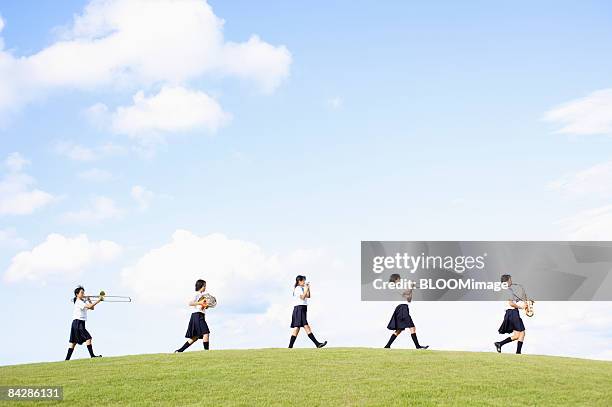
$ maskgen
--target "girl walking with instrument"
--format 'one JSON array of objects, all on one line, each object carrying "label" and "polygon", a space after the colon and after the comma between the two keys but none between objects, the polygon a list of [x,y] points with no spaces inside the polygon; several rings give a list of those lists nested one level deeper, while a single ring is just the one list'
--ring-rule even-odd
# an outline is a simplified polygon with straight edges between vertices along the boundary
[{"label": "girl walking with instrument", "polygon": [[318,349],[326,346],[327,341],[321,342],[318,341],[312,332],[307,320],[307,303],[310,296],[310,284],[306,282],[306,277],[302,275],[298,275],[296,278],[293,292],[294,304],[291,326],[292,330],[290,339],[289,348],[293,348],[293,346],[301,328],[303,327],[309,337]]},{"label": "girl walking with instrument", "polygon": [[[396,307],[387,328],[390,330],[394,331],[384,348],[391,348],[392,344],[407,327],[409,330],[416,349],[428,349],[430,346],[421,346],[418,340],[414,323],[409,312],[409,308],[408,303],[410,303],[412,299],[412,289],[410,289],[405,291],[401,294],[404,300],[406,301]],[[389,281],[396,283],[402,279],[399,274],[392,274]]]},{"label": "girl walking with instrument", "polygon": [[85,326],[88,311],[93,311],[96,305],[103,301],[103,297],[97,297],[96,301],[92,302],[90,298],[85,296],[85,291],[82,286],[78,286],[74,291],[74,296],[73,301],[74,305],[73,314],[73,319],[70,333],[69,346],[65,360],[70,360],[73,352],[77,344],[81,345],[85,342],[91,358],[100,357],[102,355],[95,355],[93,351],[92,342],[92,337],[86,329]]},{"label": "girl walking with instrument", "polygon": [[512,335],[500,342],[495,342],[494,345],[498,353],[501,353],[502,346],[516,340],[517,342],[516,354],[521,354],[525,335],[525,327],[519,313],[519,309],[525,309],[526,303],[522,297],[518,295],[512,287],[512,280],[510,275],[501,275],[501,283],[508,283],[507,296],[507,307],[502,324],[498,330],[499,334],[508,334],[512,333]]},{"label": "girl walking with instrument", "polygon": [[195,284],[195,294],[192,300],[188,303],[193,311],[191,315],[187,330],[185,336],[187,340],[182,347],[176,350],[175,353],[180,353],[184,351],[196,341],[199,339],[203,339],[203,346],[205,350],[209,350],[209,337],[210,331],[205,318],[205,310],[216,305],[216,299],[204,292],[206,289],[206,283],[203,279],[198,279]]}]

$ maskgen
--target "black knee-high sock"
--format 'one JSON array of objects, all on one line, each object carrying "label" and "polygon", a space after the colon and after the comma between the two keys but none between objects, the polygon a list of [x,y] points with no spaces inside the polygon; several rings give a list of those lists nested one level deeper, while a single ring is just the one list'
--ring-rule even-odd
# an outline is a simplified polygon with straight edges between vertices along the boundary
[{"label": "black knee-high sock", "polygon": [[511,342],[512,342],[512,338],[511,337],[507,337],[507,338],[500,342],[499,341],[500,346],[502,346]]},{"label": "black knee-high sock", "polygon": [[204,344],[203,345],[205,350],[209,350],[209,342],[207,341],[202,343]]},{"label": "black knee-high sock", "polygon": [[308,334],[308,336],[316,346],[320,345],[320,341],[319,343],[312,332]]},{"label": "black knee-high sock", "polygon": [[89,352],[91,358],[96,357],[96,356],[93,351],[93,347],[90,343],[90,345],[87,345],[87,348]]},{"label": "black knee-high sock", "polygon": [[297,336],[292,335],[290,338],[289,347],[289,348],[293,348],[294,344],[296,340]]},{"label": "black knee-high sock", "polygon": [[65,360],[70,360],[71,357],[74,350],[74,348],[68,348],[68,350]]},{"label": "black knee-high sock", "polygon": [[397,337],[398,336],[394,333],[392,333],[390,338],[385,347],[386,348],[390,348],[392,344],[395,340]]},{"label": "black knee-high sock", "polygon": [[418,340],[416,333],[411,333],[411,336],[416,348],[418,349],[421,348],[421,347]]},{"label": "black knee-high sock", "polygon": [[179,349],[178,348],[177,352],[182,352],[188,348],[193,342],[191,343],[188,341],[186,341],[183,346]]},{"label": "black knee-high sock", "polygon": [[522,349],[523,341],[517,341],[517,345],[516,354],[520,354],[522,353]]}]

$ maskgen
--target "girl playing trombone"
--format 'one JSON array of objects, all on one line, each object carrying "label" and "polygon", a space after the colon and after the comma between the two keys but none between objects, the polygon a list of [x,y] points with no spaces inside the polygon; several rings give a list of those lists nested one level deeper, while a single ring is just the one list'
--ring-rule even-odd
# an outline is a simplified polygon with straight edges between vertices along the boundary
[{"label": "girl playing trombone", "polygon": [[87,311],[94,311],[95,306],[101,302],[104,298],[100,297],[93,303],[89,299],[85,297],[85,291],[82,286],[78,286],[74,291],[75,296],[73,299],[74,306],[73,313],[73,319],[71,327],[68,351],[65,360],[70,360],[73,352],[77,344],[81,345],[85,342],[91,358],[97,357],[101,357],[101,355],[94,355],[91,336],[85,327],[85,323],[87,319]]}]

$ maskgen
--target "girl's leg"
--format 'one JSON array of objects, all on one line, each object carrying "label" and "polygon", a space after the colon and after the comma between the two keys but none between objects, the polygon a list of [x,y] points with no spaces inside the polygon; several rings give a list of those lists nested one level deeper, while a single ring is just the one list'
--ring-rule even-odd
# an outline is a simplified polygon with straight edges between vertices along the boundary
[{"label": "girl's leg", "polygon": [[327,342],[326,341],[322,343],[317,340],[312,332],[312,331],[309,325],[304,325],[304,329],[308,335],[308,336],[318,349],[319,348],[325,346]]},{"label": "girl's leg", "polygon": [[70,360],[71,357],[73,352],[76,345],[76,343],[69,343],[69,345],[67,353],[65,360]]},{"label": "girl's leg", "polygon": [[101,357],[101,355],[95,355],[93,351],[92,343],[92,339],[88,339],[85,343],[89,352],[91,358],[97,357]]},{"label": "girl's leg", "polygon": [[525,331],[519,331],[517,337],[517,347],[516,352],[517,354],[521,354],[522,352],[522,347],[524,340],[525,335]]},{"label": "girl's leg", "polygon": [[203,345],[205,350],[209,350],[209,334],[204,334],[203,337]]},{"label": "girl's leg", "polygon": [[416,333],[416,328],[414,327],[410,327],[412,328],[409,328],[413,342],[414,342],[416,349],[426,349],[430,346],[421,346],[419,343]]},{"label": "girl's leg", "polygon": [[299,327],[296,327],[292,329],[292,331],[290,339],[289,348],[293,348],[293,346],[294,344],[300,329]]},{"label": "girl's leg", "polygon": [[495,342],[494,344],[496,348],[498,353],[501,353],[501,350],[502,346],[513,341],[518,339],[519,337],[520,332],[516,331],[513,331],[513,334],[502,341],[500,342]]},{"label": "girl's leg", "polygon": [[191,338],[190,338],[184,343],[182,347],[176,350],[175,353],[180,353],[187,349],[190,346],[197,340],[197,337],[193,337]]},{"label": "girl's leg", "polygon": [[384,348],[390,348],[392,344],[395,340],[397,337],[403,330],[399,329],[392,333],[390,338]]}]

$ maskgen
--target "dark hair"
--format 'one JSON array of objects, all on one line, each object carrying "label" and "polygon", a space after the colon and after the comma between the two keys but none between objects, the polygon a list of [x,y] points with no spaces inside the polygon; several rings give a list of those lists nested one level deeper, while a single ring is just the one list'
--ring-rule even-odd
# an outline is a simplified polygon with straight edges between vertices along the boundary
[{"label": "dark hair", "polygon": [[75,303],[77,298],[78,293],[82,290],[84,291],[84,287],[79,285],[74,290],[74,294],[73,303]]},{"label": "dark hair", "polygon": [[509,281],[511,277],[511,275],[507,274],[505,274],[501,276],[501,283],[505,283]]},{"label": "dark hair", "polygon": [[300,281],[302,281],[306,280],[306,276],[302,275],[297,275],[299,276],[296,276],[294,288],[298,286]]},{"label": "dark hair", "polygon": [[399,274],[392,274],[390,277],[389,282],[394,282],[402,278],[401,277]]},{"label": "dark hair", "polygon": [[206,281],[201,279],[198,279],[195,284],[195,291],[199,291],[202,287],[206,285]]}]

